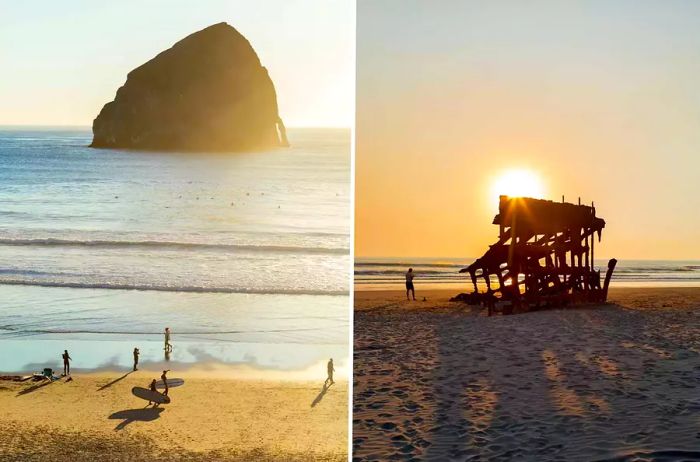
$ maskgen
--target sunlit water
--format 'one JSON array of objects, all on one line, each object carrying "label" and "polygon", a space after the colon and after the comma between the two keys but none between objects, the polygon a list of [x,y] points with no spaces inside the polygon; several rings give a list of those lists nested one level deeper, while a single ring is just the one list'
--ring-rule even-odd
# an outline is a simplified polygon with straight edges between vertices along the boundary
[{"label": "sunlit water", "polygon": [[[141,349],[141,363],[198,364],[220,362],[286,370],[303,369],[334,356],[339,366],[347,359],[349,267],[350,135],[347,130],[303,129],[289,131],[292,148],[222,156],[165,154],[89,149],[90,130],[16,129],[0,128],[0,371],[30,371],[46,365],[57,366],[61,350],[68,348],[77,369],[128,367],[134,345]],[[165,325],[171,327],[175,349],[168,359],[164,357],[162,334]]]},{"label": "sunlit water", "polygon": [[[472,291],[471,281],[467,275],[458,271],[473,262],[475,258],[359,258],[355,263],[355,288],[363,290],[376,290],[403,289],[405,281],[405,273],[410,266],[416,274],[414,281],[417,287],[436,289],[445,288]],[[700,286],[700,261],[660,260],[619,260],[613,275],[612,283],[613,287],[666,286]],[[607,260],[596,260],[595,267],[604,276],[607,269]]]}]

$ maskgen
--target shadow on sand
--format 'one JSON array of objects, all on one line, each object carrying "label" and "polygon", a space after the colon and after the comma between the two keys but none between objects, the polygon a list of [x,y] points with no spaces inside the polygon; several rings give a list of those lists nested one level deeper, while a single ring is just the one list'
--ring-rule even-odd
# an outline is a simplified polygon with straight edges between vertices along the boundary
[{"label": "shadow on sand", "polygon": [[18,392],[16,396],[20,396],[31,393],[39,389],[51,384],[55,382],[58,382],[60,380],[53,380],[46,379],[40,383],[33,385],[22,390]]},{"label": "shadow on sand", "polygon": [[158,419],[161,413],[165,409],[158,407],[147,407],[145,408],[124,410],[116,412],[110,415],[108,419],[114,419],[123,420],[115,427],[115,431],[121,430],[131,423],[135,421],[149,422]]},{"label": "shadow on sand", "polygon": [[100,391],[110,387],[128,376],[129,375],[134,372],[133,370],[126,373],[120,377],[102,386],[97,390]]},{"label": "shadow on sand", "polygon": [[325,382],[321,390],[311,404],[311,407],[315,407],[316,405],[320,403],[323,398],[328,390],[332,385],[332,383],[328,385],[328,382]]}]

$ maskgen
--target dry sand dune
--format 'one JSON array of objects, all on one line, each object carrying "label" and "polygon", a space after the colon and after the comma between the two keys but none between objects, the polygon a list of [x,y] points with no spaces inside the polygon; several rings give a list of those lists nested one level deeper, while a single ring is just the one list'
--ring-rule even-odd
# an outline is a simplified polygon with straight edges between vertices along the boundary
[{"label": "dry sand dune", "polygon": [[59,381],[43,386],[27,383],[0,382],[0,460],[5,461],[191,461],[247,461],[251,460],[328,461],[347,461],[347,381],[339,381],[322,394],[322,382],[212,378],[177,373],[186,380],[185,385],[170,390],[171,403],[155,409],[146,407],[147,403],[133,396],[130,391],[133,386],[144,386],[155,373],[138,371],[121,378],[124,372],[87,374],[75,374],[72,382]]},{"label": "dry sand dune", "polygon": [[535,312],[512,316],[485,317],[482,311],[447,301],[454,291],[418,293],[429,301],[405,302],[401,292],[356,292],[354,377],[353,460],[566,460],[700,460],[700,288],[670,289],[620,289],[611,291],[612,305]]}]

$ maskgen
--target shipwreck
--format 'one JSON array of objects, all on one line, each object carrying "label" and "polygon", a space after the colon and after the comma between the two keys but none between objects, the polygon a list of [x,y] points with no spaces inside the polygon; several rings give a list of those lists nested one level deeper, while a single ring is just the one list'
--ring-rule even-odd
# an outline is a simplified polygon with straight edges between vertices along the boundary
[{"label": "shipwreck", "polygon": [[[606,301],[609,284],[617,261],[613,259],[609,260],[604,280],[601,285],[601,272],[594,267],[595,239],[600,242],[605,221],[596,216],[595,206],[568,203],[530,198],[500,196],[498,213],[492,223],[499,226],[499,239],[478,259],[459,272],[469,274],[474,289],[472,293],[460,294],[452,300],[487,306],[489,316],[496,310],[508,314],[533,310],[546,307],[559,307],[577,303],[601,303]],[[487,290],[480,293],[478,285],[482,280]]]}]

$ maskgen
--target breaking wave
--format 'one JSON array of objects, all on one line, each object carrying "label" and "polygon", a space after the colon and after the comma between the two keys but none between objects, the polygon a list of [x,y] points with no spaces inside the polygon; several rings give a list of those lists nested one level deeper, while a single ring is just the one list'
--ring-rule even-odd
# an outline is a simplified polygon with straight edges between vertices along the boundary
[{"label": "breaking wave", "polygon": [[234,293],[272,295],[348,295],[347,290],[319,290],[299,289],[291,288],[287,289],[228,287],[185,286],[146,284],[97,282],[94,283],[86,282],[32,280],[17,278],[8,278],[0,277],[0,284],[11,285],[23,285],[28,286],[94,289],[131,290],[146,291],[179,292],[208,293]]},{"label": "breaking wave", "polygon": [[281,253],[341,254],[349,254],[349,249],[340,247],[315,247],[293,246],[258,245],[231,244],[217,243],[213,244],[189,242],[157,241],[88,240],[76,240],[49,238],[37,239],[6,239],[0,238],[0,245],[11,246],[26,246],[49,247],[53,246],[74,247],[88,247],[108,249],[113,248],[142,248],[188,250],[214,250],[231,252],[236,251],[270,252]]}]

